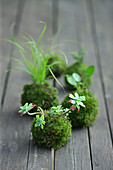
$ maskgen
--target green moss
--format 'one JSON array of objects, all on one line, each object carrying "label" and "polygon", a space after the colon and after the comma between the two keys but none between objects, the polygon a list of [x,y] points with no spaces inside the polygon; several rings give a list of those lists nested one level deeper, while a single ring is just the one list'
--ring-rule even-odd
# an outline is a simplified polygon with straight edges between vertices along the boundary
[{"label": "green moss", "polygon": [[[56,77],[60,77],[64,72],[66,68],[66,64],[65,60],[64,60],[58,55],[55,55],[51,56],[51,57],[48,62],[48,64],[51,64],[55,62],[56,63],[52,66],[51,67],[52,72],[53,72]],[[51,76],[51,74],[52,73],[48,72],[47,76]]]},{"label": "green moss", "polygon": [[36,105],[41,107],[43,109],[48,109],[53,106],[57,106],[59,104],[58,97],[58,93],[56,89],[57,88],[53,88],[48,84],[50,83],[46,82],[43,84],[38,84],[40,85],[32,84],[28,84],[24,86],[23,90],[23,94],[21,96],[21,104],[24,105],[26,103],[31,103],[36,104]]},{"label": "green moss", "polygon": [[48,115],[45,116],[46,125],[45,123],[44,128],[45,129],[41,129],[41,127],[35,127],[35,121],[36,119],[33,120],[32,125],[31,132],[32,132],[34,144],[39,147],[48,148],[54,148],[55,150],[60,148],[66,144],[70,138],[71,134],[71,124],[67,117],[65,119],[65,116],[53,115],[48,114]]},{"label": "green moss", "polygon": [[[86,99],[83,103],[84,103],[86,107],[80,107],[80,111],[79,111],[76,109],[69,114],[69,117],[71,121],[72,125],[72,127],[85,127],[89,126],[94,123],[94,122],[96,119],[98,112],[98,101],[90,91],[86,90],[78,90],[77,93],[81,96],[85,96],[85,100]],[[70,108],[71,106],[70,102],[69,104],[70,97],[69,99],[69,94],[67,94],[63,102],[62,101],[62,106],[65,108]],[[76,91],[72,92],[72,94],[76,93],[74,92]]]},{"label": "green moss", "polygon": [[[88,66],[84,63],[74,63],[68,67],[67,68],[65,74],[66,75],[72,75],[74,73],[78,73],[81,77],[83,83],[84,80],[84,73],[87,67]],[[87,89],[91,84],[91,77],[89,77],[86,82],[85,85]],[[65,76],[65,79],[66,87],[70,89],[74,89],[74,86],[70,85],[67,81]]]}]

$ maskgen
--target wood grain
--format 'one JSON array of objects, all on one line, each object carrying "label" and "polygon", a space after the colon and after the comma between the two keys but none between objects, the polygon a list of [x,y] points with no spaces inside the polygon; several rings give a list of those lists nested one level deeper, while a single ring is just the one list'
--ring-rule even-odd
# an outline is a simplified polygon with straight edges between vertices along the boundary
[{"label": "wood grain", "polygon": [[[39,36],[43,27],[44,26],[38,22],[45,21],[47,25],[47,30],[45,35],[42,39],[41,44],[45,50],[50,45],[50,41],[44,41],[48,38],[50,38],[55,35],[59,27],[63,26],[63,27],[57,38],[56,44],[63,41],[65,42],[58,48],[66,52],[73,51],[77,53],[80,48],[80,43],[82,43],[86,48],[85,62],[89,65],[95,64],[95,73],[93,77],[93,83],[90,89],[99,100],[99,113],[96,122],[90,128],[78,129],[73,129],[71,138],[67,144],[67,145],[55,151],[55,164],[54,166],[55,170],[113,170],[113,127],[112,120],[113,122],[112,106],[113,100],[112,96],[113,92],[112,60],[113,48],[112,49],[113,39],[113,21],[112,17],[113,13],[113,2],[110,0],[75,0],[77,1],[71,0],[47,0],[39,1],[35,0],[29,1],[30,0],[23,1],[11,0],[10,2],[7,0],[0,0],[0,38],[10,38],[10,32],[9,30],[11,25],[15,20],[15,35],[18,35],[18,40],[20,40],[20,35],[26,32],[30,34],[36,41]],[[0,120],[0,166],[1,170],[51,170],[51,153],[50,149],[45,149],[34,147],[32,136],[30,132],[32,119],[28,116],[20,117],[18,113],[20,102],[20,97],[22,90],[24,84],[30,82],[30,77],[26,74],[20,71],[12,71],[6,76],[5,71],[10,62],[10,58],[4,56],[14,55],[14,48],[4,42],[0,42],[0,99],[2,102],[3,107],[1,111]],[[61,103],[66,94],[63,90],[60,85],[56,84],[59,91],[59,100]],[[68,62],[69,66],[73,62],[73,58],[67,52]],[[58,80],[64,85],[63,76]],[[64,40],[73,40],[73,42],[67,42]],[[16,64],[11,61],[12,66]]]},{"label": "wood grain", "polygon": [[[99,103],[99,113],[96,121],[94,125],[89,128],[90,135],[91,149],[92,161],[93,169],[97,170],[104,169],[102,170],[108,169],[112,169],[113,165],[113,158],[112,145],[109,126],[106,110],[106,107],[104,98],[104,94],[102,88],[101,78],[99,72],[100,67],[98,67],[98,61],[96,57],[96,51],[94,42],[95,36],[91,33],[93,33],[92,28],[94,29],[92,26],[93,20],[94,19],[90,20],[92,10],[90,10],[90,13],[88,12],[91,7],[89,2],[88,0],[86,4],[83,0],[82,2],[83,8],[82,7],[81,14],[81,28],[82,41],[86,47],[87,51],[86,58],[88,65],[93,64],[95,65],[95,73],[93,77],[93,83],[91,87],[91,90],[98,99]],[[98,2],[96,5],[98,6]]]},{"label": "wood grain", "polygon": [[[0,3],[0,39],[10,38],[10,28],[12,23],[14,22],[16,13],[17,1],[10,1],[10,5],[8,1],[9,0],[1,0]],[[11,45],[10,45],[5,42],[1,40],[0,41],[0,104],[2,101],[3,89],[4,89],[3,87],[5,82],[6,72],[5,72],[6,70],[10,59],[8,57],[11,49]]]},{"label": "wood grain", "polygon": [[[112,139],[112,144],[113,142],[113,116],[112,112],[113,94],[113,77],[112,73],[113,67],[112,61],[113,63],[113,55],[112,57],[113,51],[112,45],[113,41],[113,28],[112,30],[113,24],[113,17],[112,19],[113,11],[113,2],[109,0],[107,1],[104,0],[103,2],[101,1],[92,1],[92,5],[94,8],[93,13],[94,11],[94,17],[96,34],[97,41],[95,38],[95,44],[96,48],[98,46],[98,50],[97,57],[99,58],[100,68],[100,72],[102,84],[103,92],[105,97],[104,97],[108,119],[110,131]],[[95,7],[96,5],[97,7],[97,8]],[[95,34],[93,34],[94,35],[95,37]],[[98,44],[97,43],[98,40]]]},{"label": "wood grain", "polygon": [[[68,169],[75,170],[90,170],[91,168],[90,152],[89,147],[88,135],[87,128],[83,129],[76,129],[72,130],[72,136],[70,140],[66,146],[64,147],[63,147],[55,152],[55,170],[59,170],[57,169],[64,170],[70,170]],[[80,40],[81,37],[79,36],[81,27],[80,22],[79,14],[80,8],[79,10],[80,3],[77,1],[65,1],[61,0],[60,2],[59,0],[59,19],[58,17],[59,24],[59,28],[64,22],[64,25],[62,29],[60,35],[59,33],[58,41],[61,42],[65,40],[70,40],[74,41],[74,43],[70,41],[71,42],[66,43],[66,42],[61,46],[61,50],[65,51],[66,52],[70,51],[74,51],[76,54],[80,48],[79,44]],[[71,55],[67,54],[68,59],[69,63],[68,62],[69,66],[73,61],[73,59]],[[61,101],[66,96],[62,90],[62,94],[60,90],[60,92],[59,97]],[[61,82],[63,83],[62,77]],[[59,88],[57,84],[58,89],[60,89],[60,86]]]},{"label": "wood grain", "polygon": [[[31,123],[31,119],[29,118],[25,119],[20,118],[18,112],[20,100],[20,93],[22,89],[23,84],[26,82],[22,81],[21,81],[23,74],[24,73],[18,72],[18,75],[16,72],[12,71],[9,75],[9,82],[5,88],[5,92],[3,110],[0,119],[0,165],[1,169],[11,169],[13,170],[18,169],[16,170],[23,169],[21,170],[26,169],[27,165],[28,152],[29,142],[29,137],[30,133],[29,132]],[[17,7],[17,5],[14,7],[12,3],[8,4],[8,2],[3,5],[4,8],[8,8],[6,12],[9,12]],[[6,22],[7,24],[8,17],[6,14]],[[13,51],[10,51],[10,54],[13,54]],[[4,24],[2,29],[5,29]],[[5,52],[1,55],[4,56]],[[13,16],[13,20],[16,16],[16,13],[14,18]],[[18,21],[16,19],[16,25]],[[9,37],[5,37],[3,38],[7,38]],[[11,21],[14,22],[14,20]],[[22,79],[25,80],[25,79],[26,78]],[[18,1],[21,2],[23,1]],[[21,12],[20,15],[21,17]]]},{"label": "wood grain", "polygon": [[[43,49],[47,49],[50,44],[50,41],[46,41],[47,39],[52,37],[52,1],[50,0],[46,0],[40,1],[35,0],[31,1],[27,1],[25,6],[23,18],[21,26],[22,33],[27,32],[25,33],[29,33],[37,42],[37,40],[43,28],[43,24],[40,24],[40,21],[44,21],[47,25],[47,28],[45,33],[40,43],[42,44]],[[27,166],[28,170],[32,170],[30,169],[37,170],[50,170],[51,168],[51,153],[50,149],[44,149],[35,147],[33,143],[33,139],[28,139],[30,140],[29,145],[29,154],[27,162],[28,165]],[[29,80],[30,82],[30,79],[28,75]],[[44,45],[45,44],[47,45]]]}]

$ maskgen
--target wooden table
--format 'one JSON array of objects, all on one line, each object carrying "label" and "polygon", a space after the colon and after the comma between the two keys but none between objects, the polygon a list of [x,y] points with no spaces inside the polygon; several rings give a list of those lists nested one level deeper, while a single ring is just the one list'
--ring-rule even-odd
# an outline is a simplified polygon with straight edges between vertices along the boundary
[{"label": "wooden table", "polygon": [[[113,1],[109,0],[39,0],[0,0],[0,38],[7,38],[11,39],[10,34],[10,28],[13,22],[15,23],[14,32],[15,36],[18,38],[21,34],[26,32],[31,34],[36,40],[42,30],[42,26],[38,21],[45,21],[47,25],[47,29],[45,37],[51,38],[63,24],[62,29],[57,38],[56,44],[64,41],[60,48],[65,51],[73,51],[77,52],[80,47],[78,41],[86,47],[86,54],[84,60],[88,65],[94,64],[96,69],[93,78],[93,83],[90,89],[99,100],[99,113],[96,121],[94,125],[88,128],[80,129],[73,129],[71,138],[67,145],[56,151],[55,152],[54,170],[113,170],[113,102],[113,28]],[[31,117],[26,116],[22,117],[18,114],[20,103],[20,97],[22,90],[24,84],[30,82],[30,77],[21,71],[11,70],[13,71],[6,73],[5,70],[14,64],[8,56],[15,56],[14,48],[11,44],[0,41],[0,98],[1,102],[0,109],[0,170],[51,170],[51,151],[47,149],[36,148],[33,144],[32,138],[30,133],[31,123]],[[59,100],[62,101],[65,95],[61,88],[57,83],[57,87],[59,91]],[[69,65],[73,62],[72,57],[68,54]],[[67,42],[63,40],[73,40],[73,42]],[[58,80],[63,83],[63,77]]]}]

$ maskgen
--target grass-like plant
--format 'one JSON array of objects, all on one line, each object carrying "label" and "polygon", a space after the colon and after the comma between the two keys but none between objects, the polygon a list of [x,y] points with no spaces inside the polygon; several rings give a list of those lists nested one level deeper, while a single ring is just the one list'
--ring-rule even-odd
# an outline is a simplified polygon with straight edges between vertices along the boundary
[{"label": "grass-like plant", "polygon": [[62,86],[55,76],[51,69],[51,64],[48,64],[48,62],[51,56],[48,55],[48,53],[50,49],[50,47],[45,50],[46,51],[43,50],[41,44],[40,46],[40,42],[46,30],[46,24],[42,22],[44,26],[43,27],[41,34],[39,36],[37,41],[35,41],[31,35],[27,34],[23,35],[22,37],[24,41],[25,42],[19,43],[16,39],[11,30],[12,40],[4,39],[6,41],[13,44],[17,49],[19,52],[18,57],[11,57],[11,59],[17,62],[18,66],[14,67],[8,70],[14,69],[18,69],[27,72],[31,77],[33,83],[32,84],[28,84],[24,86],[22,95],[21,96],[21,104],[23,105],[26,103],[34,103],[38,106],[40,106],[44,109],[48,109],[54,105],[55,106],[59,104],[58,97],[58,93],[56,88],[52,88],[48,82],[46,80],[47,74],[49,70],[51,74],[61,86]]},{"label": "grass-like plant", "polygon": [[12,57],[11,58],[19,64],[19,66],[10,68],[13,69],[17,69],[22,70],[28,73],[31,77],[33,82],[37,84],[40,84],[44,82],[46,77],[47,70],[51,69],[50,68],[50,65],[48,65],[48,61],[50,58],[50,56],[47,56],[40,45],[40,41],[45,32],[46,28],[46,24],[44,23],[43,22],[44,26],[43,29],[37,41],[35,43],[35,41],[32,36],[31,36],[27,34],[22,37],[22,38],[26,41],[21,44],[18,42],[17,41],[15,37],[11,33],[13,41],[11,40],[5,39],[5,41],[9,42],[16,46],[21,56],[21,59],[20,56],[18,58]]}]

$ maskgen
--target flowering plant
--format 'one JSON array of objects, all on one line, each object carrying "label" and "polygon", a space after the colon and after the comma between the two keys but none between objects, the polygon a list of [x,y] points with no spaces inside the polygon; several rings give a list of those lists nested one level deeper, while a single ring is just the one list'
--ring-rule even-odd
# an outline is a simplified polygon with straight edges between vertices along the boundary
[{"label": "flowering plant", "polygon": [[[21,113],[21,116],[26,115],[24,114],[33,115],[38,114],[36,116],[36,120],[35,127],[41,126],[42,130],[43,129],[43,125],[45,125],[44,116],[43,110],[39,107],[37,107],[37,112],[32,113],[28,112],[37,105],[34,104],[34,106],[31,102],[30,104],[26,103],[25,105],[20,107],[21,110],[19,110],[19,113]],[[38,113],[39,114],[41,114],[40,118],[39,116]]]},{"label": "flowering plant", "polygon": [[[20,112],[22,117],[24,115],[26,114],[31,115],[36,115],[36,120],[35,127],[41,126],[42,130],[43,128],[43,127],[45,124],[46,123],[44,119],[44,114],[45,114],[42,109],[41,107],[37,107],[37,111],[32,113],[28,112],[37,105],[30,103],[31,104],[26,103],[25,105],[20,107],[21,110],[19,110],[19,114]],[[60,116],[65,115],[67,117],[70,111],[70,109],[66,109],[68,108],[64,109],[63,110],[62,105],[59,105],[55,107],[51,107],[51,109],[47,111],[46,110],[46,114],[53,115],[58,115]]]},{"label": "flowering plant", "polygon": [[26,103],[25,105],[20,107],[21,110],[18,112],[21,113],[21,117],[22,116],[27,113],[30,114],[29,111],[35,107],[36,105],[34,103],[34,106],[31,102],[30,104]]},{"label": "flowering plant", "polygon": [[85,101],[85,96],[79,96],[77,92],[75,92],[74,96],[73,94],[69,94],[69,96],[71,99],[70,98],[69,103],[73,104],[72,105],[71,109],[72,109],[73,112],[77,107],[78,111],[80,110],[80,106],[85,107],[85,106],[82,101]]},{"label": "flowering plant", "polygon": [[65,110],[62,106],[63,105],[59,105],[55,107],[53,106],[54,107],[50,107],[52,108],[48,111],[47,112],[52,115],[57,115],[61,116],[62,115],[68,116],[69,112],[70,114],[70,109],[66,108]]}]

